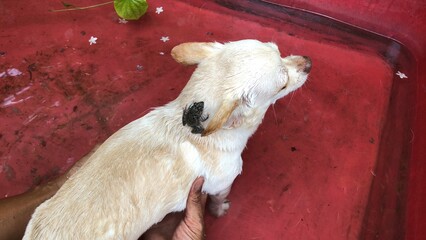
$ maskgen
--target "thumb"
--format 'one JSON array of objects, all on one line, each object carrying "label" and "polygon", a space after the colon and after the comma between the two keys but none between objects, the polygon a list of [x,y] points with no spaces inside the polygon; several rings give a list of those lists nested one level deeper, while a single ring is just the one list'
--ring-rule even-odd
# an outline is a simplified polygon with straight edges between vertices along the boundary
[{"label": "thumb", "polygon": [[204,234],[204,213],[205,203],[207,198],[207,194],[203,194],[201,191],[204,180],[202,177],[198,177],[193,183],[188,196],[186,209],[184,218],[177,228],[172,239],[177,240],[181,240],[185,239],[198,240],[205,239]]},{"label": "thumb", "polygon": [[198,177],[194,182],[190,190],[190,191],[187,202],[186,214],[185,218],[195,218],[192,220],[202,220],[202,219],[204,215],[204,210],[207,197],[207,194],[203,194],[201,191],[204,183],[204,178],[202,177]]}]

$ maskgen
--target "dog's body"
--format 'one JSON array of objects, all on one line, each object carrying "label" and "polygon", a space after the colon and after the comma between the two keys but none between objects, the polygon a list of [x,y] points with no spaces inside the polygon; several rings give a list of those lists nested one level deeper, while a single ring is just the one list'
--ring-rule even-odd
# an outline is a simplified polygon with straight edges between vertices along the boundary
[{"label": "dog's body", "polygon": [[[245,40],[226,44],[212,43],[188,43],[177,46],[172,52],[173,58],[184,64],[200,64],[178,98],[164,106],[155,109],[143,117],[125,126],[109,138],[91,157],[85,165],[67,181],[55,195],[37,208],[27,228],[24,239],[136,239],[151,226],[160,221],[167,213],[184,210],[190,186],[196,177],[204,175],[205,181],[202,189],[213,197],[209,207],[216,216],[224,215],[230,206],[225,199],[236,176],[241,173],[242,165],[241,154],[249,137],[253,134],[261,122],[268,107],[278,99],[301,86],[306,80],[310,67],[310,60],[305,57],[292,56],[282,59],[276,45],[269,43],[263,43],[253,40]],[[203,124],[207,126],[201,135],[191,133],[191,128],[182,125],[182,115],[186,106],[197,101],[204,101],[204,113],[210,116]]]}]

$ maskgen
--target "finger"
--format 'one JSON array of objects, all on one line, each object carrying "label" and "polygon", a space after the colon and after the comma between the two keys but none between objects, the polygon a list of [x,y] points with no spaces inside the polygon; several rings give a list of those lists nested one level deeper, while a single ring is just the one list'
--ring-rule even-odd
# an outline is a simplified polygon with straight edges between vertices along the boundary
[{"label": "finger", "polygon": [[204,208],[206,204],[208,194],[203,192],[201,196],[201,205],[203,209],[204,209]]},{"label": "finger", "polygon": [[193,183],[191,189],[190,194],[200,194],[201,192],[202,187],[204,183],[204,178],[202,177],[197,177]]},{"label": "finger", "polygon": [[204,178],[202,177],[198,177],[193,183],[190,190],[187,202],[187,209],[190,208],[200,208],[199,206],[203,205],[202,204],[202,194],[201,192],[202,186],[204,182]]},{"label": "finger", "polygon": [[207,193],[202,192],[201,195],[201,202],[200,206],[201,210],[201,217],[203,218],[204,216],[206,203],[208,195]]},{"label": "finger", "polygon": [[202,177],[198,177],[193,183],[188,197],[187,204],[186,213],[186,217],[189,218],[199,219],[203,217],[204,213],[204,208],[207,196],[207,195],[202,193],[201,190],[204,183],[204,178]]},{"label": "finger", "polygon": [[204,214],[204,208],[206,200],[207,195],[201,192],[202,186],[204,182],[204,178],[198,177],[193,183],[189,192],[185,214],[183,221],[180,223],[175,232],[173,238],[175,240],[189,239],[198,240],[204,239],[204,220],[203,222]]}]

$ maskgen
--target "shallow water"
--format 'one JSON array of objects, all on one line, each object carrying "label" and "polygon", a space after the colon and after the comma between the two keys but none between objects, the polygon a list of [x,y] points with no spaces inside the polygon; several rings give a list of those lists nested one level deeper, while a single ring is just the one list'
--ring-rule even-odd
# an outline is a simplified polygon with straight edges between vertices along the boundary
[{"label": "shallow water", "polygon": [[[170,49],[181,42],[196,41],[229,41],[250,38],[277,43],[283,56],[293,54],[311,56],[313,68],[307,83],[293,94],[278,102],[267,114],[262,125],[249,142],[243,155],[244,163],[243,174],[237,178],[230,196],[233,205],[227,216],[219,219],[207,217],[207,239],[356,239],[375,235],[396,236],[401,233],[393,228],[402,222],[404,211],[406,162],[409,158],[411,111],[414,71],[409,68],[410,56],[399,43],[327,18],[270,4],[247,1],[193,1],[157,1],[151,4],[147,14],[140,21],[120,23],[111,7],[63,13],[49,13],[48,9],[61,7],[59,3],[22,3],[10,1],[4,4],[5,9],[20,9],[25,18],[14,14],[2,16],[0,34],[0,73],[9,69],[18,69],[21,75],[6,74],[0,78],[0,197],[12,196],[65,171],[96,144],[101,142],[123,125],[145,114],[152,107],[161,105],[175,98],[186,82],[194,68],[181,66],[174,62],[170,56]],[[96,44],[89,45],[89,38],[97,37]],[[156,7],[163,7],[163,12],[156,14]],[[397,71],[409,77],[399,78]]]}]

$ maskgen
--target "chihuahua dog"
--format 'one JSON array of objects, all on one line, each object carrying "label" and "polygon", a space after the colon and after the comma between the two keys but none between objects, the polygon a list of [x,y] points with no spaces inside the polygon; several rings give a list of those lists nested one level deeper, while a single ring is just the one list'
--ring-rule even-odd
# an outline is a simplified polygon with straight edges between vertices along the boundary
[{"label": "chihuahua dog", "polygon": [[263,43],[256,40],[243,40],[227,43],[183,43],[173,48],[171,55],[176,61],[185,65],[199,64],[179,96],[171,102],[153,110],[143,117],[132,122],[122,128],[106,140],[80,169],[70,177],[53,197],[39,206],[33,214],[26,231],[24,239],[62,240],[69,239],[137,239],[140,235],[170,212],[183,211],[192,182],[199,176],[203,176],[205,180],[202,190],[210,195],[209,210],[216,216],[223,216],[229,208],[229,203],[226,199],[235,178],[241,173],[242,165],[241,154],[249,138],[255,131],[261,122],[269,106],[279,99],[300,87],[305,83],[311,68],[311,60],[304,56],[290,56],[282,58],[277,46],[272,43]]}]

